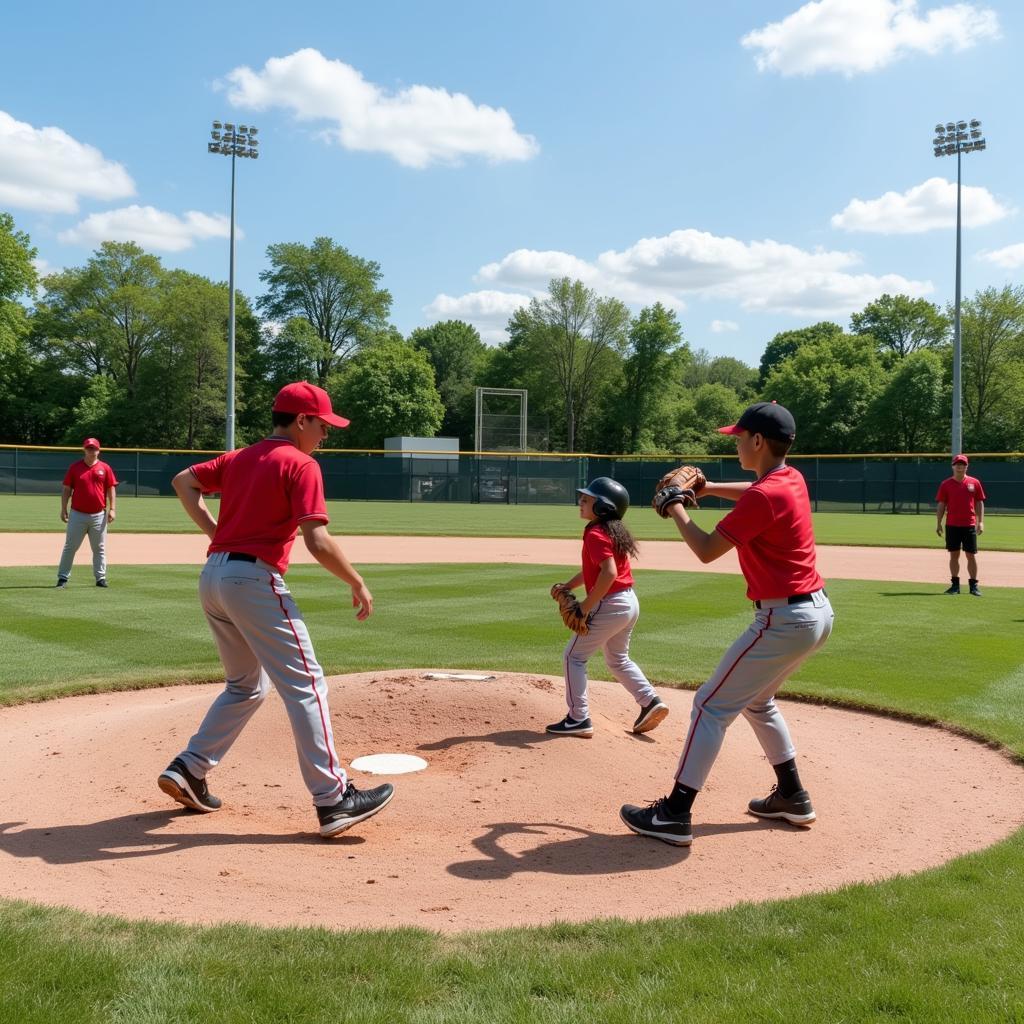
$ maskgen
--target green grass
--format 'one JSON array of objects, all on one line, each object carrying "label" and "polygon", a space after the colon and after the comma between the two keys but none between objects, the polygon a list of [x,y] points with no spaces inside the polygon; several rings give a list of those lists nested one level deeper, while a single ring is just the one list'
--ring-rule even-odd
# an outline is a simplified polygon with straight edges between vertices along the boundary
[{"label": "green grass", "polygon": [[[571,505],[473,505],[452,503],[335,501],[328,503],[333,532],[343,534],[382,535],[529,537],[567,538],[580,536],[581,523]],[[906,515],[823,512],[814,516],[816,538],[820,544],[914,547],[942,547],[934,531],[934,514]],[[135,533],[182,533],[196,530],[174,498],[118,498],[117,530]],[[0,532],[64,532],[59,517],[58,497],[2,495],[0,499]],[[988,516],[981,547],[989,550],[1024,551],[1024,516]],[[640,540],[674,539],[678,536],[672,524],[659,518],[648,507],[636,507],[630,512],[628,524]],[[724,513],[714,510],[701,510],[695,517],[707,529]]]},{"label": "green grass", "polygon": [[[775,903],[744,905],[719,913],[634,924],[610,921],[449,937],[413,930],[334,933],[306,929],[200,928],[130,922],[17,903],[0,903],[0,1020],[15,1022],[340,1022],[685,1022],[1024,1021],[1024,832],[1003,843],[918,876]],[[983,733],[1024,756],[1024,680],[1018,640],[1023,619],[1018,591],[988,589],[983,600],[944,598],[925,585],[838,581],[829,585],[837,613],[836,631],[824,651],[806,664],[786,691],[908,711]],[[288,577],[329,671],[420,664],[558,672],[563,633],[545,591],[561,568],[423,565],[366,567],[379,609],[367,623],[355,624],[338,584],[314,567],[296,567]],[[66,593],[47,589],[49,574],[37,569],[0,569],[0,702],[17,701],[104,685],[99,678],[68,682],[67,670],[102,650],[104,674],[122,686],[219,675],[213,645],[197,605],[195,567],[119,568],[105,593],[77,575]],[[692,684],[704,676],[750,613],[736,577],[639,572],[643,617],[633,647],[640,663],[658,680]],[[601,899],[582,884],[580,898]]]}]

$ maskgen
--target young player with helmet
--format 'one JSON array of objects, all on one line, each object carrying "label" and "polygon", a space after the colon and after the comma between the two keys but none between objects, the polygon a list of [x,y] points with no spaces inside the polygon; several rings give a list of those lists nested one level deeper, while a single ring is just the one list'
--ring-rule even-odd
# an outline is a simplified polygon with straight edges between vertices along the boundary
[{"label": "young player with helmet", "polygon": [[[630,692],[641,709],[631,731],[645,734],[662,722],[669,712],[638,665],[629,656],[629,642],[639,614],[639,605],[633,586],[630,557],[639,553],[634,539],[622,520],[629,506],[629,494],[618,481],[601,476],[577,491],[580,517],[587,522],[583,535],[582,570],[569,580],[551,587],[551,596],[559,601],[565,623],[575,632],[563,654],[567,716],[546,728],[546,732],[557,735],[591,737],[594,729],[589,713],[587,667],[590,657],[600,649],[613,676]],[[571,591],[583,582],[587,595],[578,605]]]},{"label": "young player with helmet", "polygon": [[[784,461],[797,429],[790,411],[775,403],[763,402],[750,406],[733,426],[720,428],[720,432],[735,435],[740,467],[757,475],[754,482],[706,483],[701,476],[689,489],[671,483],[658,489],[653,504],[661,516],[673,519],[684,541],[704,564],[713,561],[735,546],[749,597],[756,606],[753,622],[728,650],[713,673],[694,695],[691,721],[670,794],[644,807],[624,804],[619,815],[633,832],[684,847],[692,842],[691,809],[715,762],[729,725],[741,714],[747,719],[776,775],[777,783],[767,797],[749,801],[748,810],[755,815],[808,827],[816,815],[797,771],[796,752],[785,721],[775,702],[776,692],[802,662],[821,647],[831,633],[834,615],[817,567],[808,491],[803,476]],[[709,534],[692,521],[684,506],[693,503],[694,491],[737,503]]]}]

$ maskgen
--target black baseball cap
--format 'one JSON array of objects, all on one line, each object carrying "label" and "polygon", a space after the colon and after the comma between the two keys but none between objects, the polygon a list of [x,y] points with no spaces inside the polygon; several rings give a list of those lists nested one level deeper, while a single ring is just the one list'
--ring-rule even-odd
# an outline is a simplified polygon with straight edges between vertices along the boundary
[{"label": "black baseball cap", "polygon": [[796,434],[795,420],[789,410],[775,402],[759,402],[748,407],[735,424],[718,428],[719,433],[737,435],[747,431],[752,434],[759,433],[766,438],[782,441],[794,441]]}]

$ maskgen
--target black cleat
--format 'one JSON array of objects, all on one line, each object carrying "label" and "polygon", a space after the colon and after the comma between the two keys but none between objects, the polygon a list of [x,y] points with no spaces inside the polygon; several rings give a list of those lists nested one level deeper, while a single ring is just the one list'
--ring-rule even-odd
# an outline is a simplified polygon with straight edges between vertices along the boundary
[{"label": "black cleat", "polygon": [[980,597],[983,595],[977,585],[972,585],[969,591],[970,595]]},{"label": "black cleat", "polygon": [[180,758],[176,758],[158,778],[158,785],[161,790],[178,802],[197,811],[208,813],[220,809],[222,801],[209,792],[205,779],[199,779],[190,772]]},{"label": "black cleat", "polygon": [[559,722],[549,725],[545,728],[545,732],[551,734],[569,736],[569,735],[590,738],[593,734],[592,720],[588,717],[581,720],[576,720],[567,715],[564,719]]},{"label": "black cleat", "polygon": [[764,798],[751,800],[748,806],[750,812],[759,817],[775,819],[783,819],[794,825],[808,826],[817,819],[807,791],[802,789],[788,797],[782,797],[777,788],[773,787],[768,796]]},{"label": "black cleat", "polygon": [[55,585],[55,589],[66,589],[68,585],[68,578],[58,577],[57,583]]},{"label": "black cleat", "polygon": [[100,588],[108,588],[108,583],[106,578],[101,578],[96,581],[96,586]]},{"label": "black cleat", "polygon": [[952,585],[943,592],[946,595],[960,595],[960,589],[959,585]]},{"label": "black cleat", "polygon": [[360,791],[350,781],[338,803],[329,806],[316,808],[319,821],[320,836],[330,837],[341,833],[353,825],[374,815],[386,806],[394,796],[394,788],[390,783],[365,791]]},{"label": "black cleat", "polygon": [[633,726],[632,732],[637,734],[645,733],[654,729],[669,715],[669,709],[656,695],[650,703],[642,707],[640,713]]},{"label": "black cleat", "polygon": [[652,837],[677,846],[689,846],[693,839],[690,813],[679,815],[672,814],[667,808],[668,798],[662,798],[644,807],[627,804],[620,809],[620,818],[627,827],[637,834]]}]

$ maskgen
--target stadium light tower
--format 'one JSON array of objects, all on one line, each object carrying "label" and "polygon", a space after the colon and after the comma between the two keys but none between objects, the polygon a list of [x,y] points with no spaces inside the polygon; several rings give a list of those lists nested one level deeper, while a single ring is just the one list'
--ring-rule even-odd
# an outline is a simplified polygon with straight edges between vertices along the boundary
[{"label": "stadium light tower", "polygon": [[953,378],[952,430],[951,451],[953,456],[962,453],[962,390],[961,313],[961,154],[986,150],[986,141],[982,133],[980,120],[936,123],[933,150],[936,157],[957,155],[957,198],[955,298]]},{"label": "stadium light tower", "polygon": [[229,268],[229,318],[226,427],[226,450],[231,451],[235,446],[235,294],[234,277],[235,255],[235,168],[236,158],[257,159],[259,155],[257,138],[258,130],[255,126],[226,122],[212,121],[211,139],[208,143],[208,153],[231,156],[230,245]]}]

